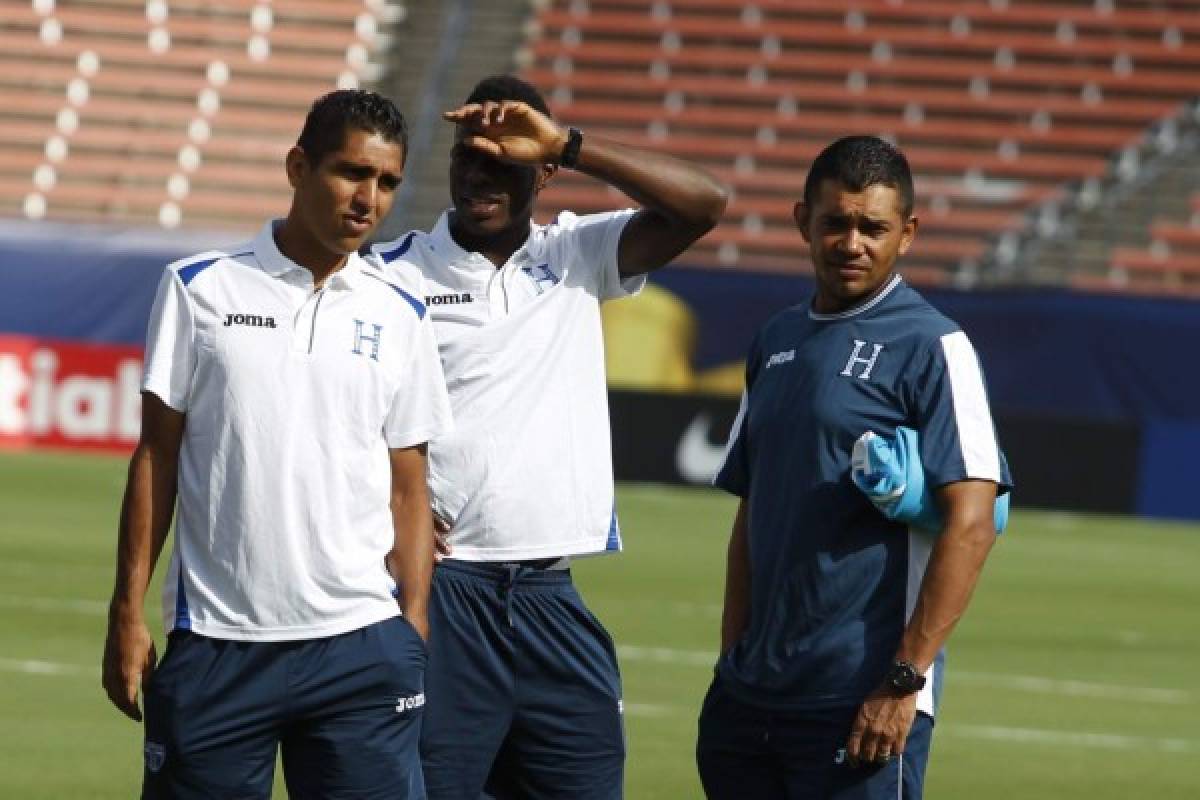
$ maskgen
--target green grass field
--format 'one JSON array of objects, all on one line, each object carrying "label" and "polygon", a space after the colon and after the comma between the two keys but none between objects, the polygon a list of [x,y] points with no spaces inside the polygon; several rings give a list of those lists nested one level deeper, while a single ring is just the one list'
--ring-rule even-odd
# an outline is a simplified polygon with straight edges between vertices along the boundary
[{"label": "green grass field", "polygon": [[[970,613],[953,639],[943,712],[936,731],[927,794],[930,798],[1093,800],[1108,798],[1199,798],[1200,792],[1200,526],[1118,518],[1021,511],[995,550]],[[141,778],[140,728],[111,709],[100,688],[98,666],[113,568],[115,523],[125,467],[123,460],[92,456],[0,454],[0,799],[132,798]],[[716,492],[624,485],[619,496],[627,553],[583,563],[575,570],[584,592],[619,644],[623,664],[630,754],[627,795],[631,798],[699,798],[692,757],[696,712],[711,672],[723,578],[723,552],[733,502]],[[158,621],[156,594],[149,617]]]}]

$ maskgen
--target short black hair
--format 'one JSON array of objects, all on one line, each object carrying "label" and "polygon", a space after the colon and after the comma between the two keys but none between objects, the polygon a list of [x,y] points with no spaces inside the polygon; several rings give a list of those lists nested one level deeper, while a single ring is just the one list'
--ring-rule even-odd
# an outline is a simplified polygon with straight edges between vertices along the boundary
[{"label": "short black hair", "polygon": [[804,187],[804,201],[811,208],[814,204],[821,184],[826,180],[834,180],[851,191],[860,192],[873,185],[887,186],[896,190],[901,200],[903,217],[907,219],[912,213],[915,197],[912,175],[906,157],[897,147],[875,136],[857,135],[841,138],[829,145],[819,154],[810,167]]},{"label": "short black hair", "polygon": [[520,101],[525,103],[546,116],[550,116],[549,108],[542,94],[531,84],[515,76],[507,74],[497,74],[482,79],[474,88],[466,99],[467,104],[491,102]]},{"label": "short black hair", "polygon": [[308,113],[297,143],[312,164],[317,164],[329,153],[337,150],[343,145],[346,130],[351,128],[381,135],[385,140],[399,144],[402,150],[402,159],[407,156],[408,138],[407,124],[402,114],[390,99],[372,91],[357,89],[340,89],[328,93],[316,99]]}]

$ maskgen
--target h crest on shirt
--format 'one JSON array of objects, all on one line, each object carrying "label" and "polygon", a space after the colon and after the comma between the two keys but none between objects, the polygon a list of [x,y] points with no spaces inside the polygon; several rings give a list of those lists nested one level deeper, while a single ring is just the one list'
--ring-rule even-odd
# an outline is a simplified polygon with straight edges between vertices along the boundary
[{"label": "h crest on shirt", "polygon": [[[378,361],[383,326],[376,323],[366,323],[360,319],[355,319],[355,330],[354,345],[352,352],[357,355],[367,355],[372,359]],[[369,353],[363,350],[364,343],[370,345]],[[372,332],[367,332],[365,327],[369,324]]]},{"label": "h crest on shirt", "polygon": [[[868,380],[879,355],[884,348],[884,344],[876,343],[871,343],[872,352],[868,358],[860,355],[868,343],[862,340],[855,339],[853,349],[845,366],[839,375],[849,377],[856,377],[861,380]],[[863,369],[856,376],[853,371],[861,364]]]},{"label": "h crest on shirt", "polygon": [[541,264],[536,266],[526,266],[521,268],[524,273],[533,281],[539,295],[544,293],[548,289],[556,285],[559,281],[559,277],[550,269],[548,264]]}]

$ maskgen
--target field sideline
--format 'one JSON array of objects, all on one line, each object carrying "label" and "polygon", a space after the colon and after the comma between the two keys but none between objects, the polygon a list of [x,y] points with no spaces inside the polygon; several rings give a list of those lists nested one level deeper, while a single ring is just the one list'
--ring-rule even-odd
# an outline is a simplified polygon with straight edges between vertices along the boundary
[{"label": "field sideline", "polygon": [[[1162,800],[1200,797],[1200,684],[1195,669],[1200,660],[1200,526],[1019,510],[987,569],[971,611],[953,640],[942,716],[936,729],[928,798],[1091,800],[1144,797]],[[140,729],[109,706],[99,686],[99,661],[115,546],[115,523],[126,462],[111,457],[0,453],[0,752],[0,798],[135,798],[140,778]],[[628,798],[699,798],[692,757],[696,712],[711,671],[723,581],[723,555],[733,501],[713,491],[625,485],[618,498],[627,550],[620,556],[581,562],[575,570],[583,592],[615,637],[622,659],[630,753]],[[161,639],[156,593],[147,613]]]}]

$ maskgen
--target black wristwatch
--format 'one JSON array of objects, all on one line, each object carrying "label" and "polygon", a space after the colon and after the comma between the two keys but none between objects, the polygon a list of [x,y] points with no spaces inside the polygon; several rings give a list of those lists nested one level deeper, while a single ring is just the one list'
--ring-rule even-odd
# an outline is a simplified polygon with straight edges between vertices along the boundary
[{"label": "black wristwatch", "polygon": [[564,167],[571,168],[576,168],[583,139],[583,132],[576,128],[570,127],[568,131],[567,141],[564,145],[559,158],[559,164]]},{"label": "black wristwatch", "polygon": [[895,661],[885,679],[888,686],[894,691],[902,695],[912,694],[919,691],[925,686],[926,680],[925,676],[921,674],[911,662],[905,661]]}]

